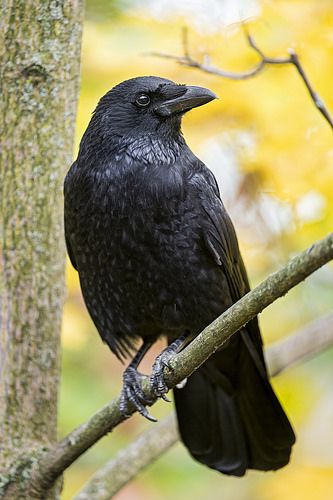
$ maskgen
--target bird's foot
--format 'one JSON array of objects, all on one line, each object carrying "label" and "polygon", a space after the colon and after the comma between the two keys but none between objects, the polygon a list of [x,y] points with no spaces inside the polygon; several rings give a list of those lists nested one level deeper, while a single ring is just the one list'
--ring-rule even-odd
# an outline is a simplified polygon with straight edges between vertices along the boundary
[{"label": "bird's foot", "polygon": [[154,417],[150,415],[145,405],[151,404],[152,400],[148,399],[143,392],[141,383],[144,375],[140,374],[136,369],[132,367],[128,367],[123,374],[123,387],[120,398],[120,411],[123,416],[128,417],[128,408],[130,403],[134,406],[139,413],[149,420],[154,422],[158,421]]},{"label": "bird's foot", "polygon": [[166,369],[173,372],[173,369],[169,363],[172,358],[177,354],[178,346],[172,344],[162,351],[162,352],[155,360],[152,370],[152,374],[150,380],[152,389],[155,395],[164,399],[165,401],[170,402],[170,401],[165,395],[169,390],[165,380],[164,370]]}]

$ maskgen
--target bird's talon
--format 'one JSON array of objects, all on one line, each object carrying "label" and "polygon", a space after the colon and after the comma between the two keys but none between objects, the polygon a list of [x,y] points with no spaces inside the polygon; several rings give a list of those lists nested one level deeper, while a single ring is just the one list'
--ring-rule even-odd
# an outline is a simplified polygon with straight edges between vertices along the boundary
[{"label": "bird's talon", "polygon": [[162,364],[164,368],[168,370],[172,373],[174,372],[174,369],[169,363],[170,360],[162,360],[161,364]]},{"label": "bird's talon", "polygon": [[165,378],[165,371],[167,370],[172,373],[174,370],[169,363],[171,358],[177,353],[170,346],[157,357],[153,366],[153,372],[151,378],[151,385],[154,392],[157,397],[160,397],[166,401],[170,400],[164,396],[169,390],[164,378]]},{"label": "bird's talon", "polygon": [[131,416],[129,415],[131,414],[127,413],[127,405],[125,400],[121,401],[120,400],[119,410],[120,412],[123,417],[127,419],[128,418]]},{"label": "bird's talon", "polygon": [[146,398],[141,386],[141,380],[144,376],[136,371],[133,367],[129,367],[123,374],[123,388],[121,393],[120,402],[119,408],[122,415],[126,418],[130,416],[128,409],[129,404],[135,407],[138,412],[146,418],[151,421],[156,421],[156,419],[149,414],[145,407],[147,404],[151,404],[152,402],[151,398]]},{"label": "bird's talon", "polygon": [[157,422],[158,420],[150,414],[149,413],[146,409],[145,407],[145,411],[141,412],[143,413],[140,412],[145,418],[152,422]]}]

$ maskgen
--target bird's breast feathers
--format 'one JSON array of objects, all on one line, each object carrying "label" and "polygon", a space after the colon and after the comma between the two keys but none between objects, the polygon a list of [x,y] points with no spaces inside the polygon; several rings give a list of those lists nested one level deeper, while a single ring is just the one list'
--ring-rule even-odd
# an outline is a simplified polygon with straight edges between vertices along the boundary
[{"label": "bird's breast feathers", "polygon": [[175,207],[182,204],[186,198],[188,185],[185,167],[181,164],[175,163],[171,165],[143,163],[136,161],[129,164],[126,159],[104,165],[99,169],[87,170],[83,176],[79,171],[70,181],[73,187],[67,191],[71,193],[67,200],[68,204],[90,214],[95,213],[96,215],[108,213],[112,217],[128,217],[136,215],[138,211],[161,211],[174,213]]}]

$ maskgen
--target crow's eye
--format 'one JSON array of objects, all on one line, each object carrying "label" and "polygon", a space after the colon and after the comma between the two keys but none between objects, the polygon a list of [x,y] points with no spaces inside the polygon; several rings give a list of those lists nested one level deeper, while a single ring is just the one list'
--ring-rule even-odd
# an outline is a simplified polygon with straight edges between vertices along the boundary
[{"label": "crow's eye", "polygon": [[138,106],[143,107],[145,107],[149,105],[150,103],[150,97],[146,94],[143,93],[143,94],[138,95],[135,102]]}]

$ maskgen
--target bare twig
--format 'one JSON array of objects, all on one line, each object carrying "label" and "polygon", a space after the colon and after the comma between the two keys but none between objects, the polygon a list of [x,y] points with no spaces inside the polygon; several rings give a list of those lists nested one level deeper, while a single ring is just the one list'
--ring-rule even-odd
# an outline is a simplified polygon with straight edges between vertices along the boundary
[{"label": "bare twig", "polygon": [[191,56],[189,48],[187,28],[183,28],[182,35],[183,56],[180,56],[157,52],[151,52],[147,55],[172,60],[182,65],[189,67],[198,69],[203,72],[216,75],[220,77],[235,80],[245,80],[256,76],[264,69],[266,65],[281,65],[292,64],[296,69],[307,89],[313,102],[319,111],[324,117],[333,130],[333,118],[320,96],[313,88],[301,64],[298,56],[293,49],[288,49],[288,57],[272,57],[266,56],[264,52],[258,47],[253,38],[248,32],[245,26],[243,26],[248,44],[259,56],[259,60],[257,64],[250,69],[242,72],[230,72],[212,65],[207,55],[204,58],[202,63]]},{"label": "bare twig", "polygon": [[[126,448],[122,450],[90,479],[79,493],[73,500],[87,500],[93,498],[97,500],[107,500],[113,497],[118,491],[135,477],[141,471],[169,449],[179,438],[175,415],[172,413],[142,434]],[[329,314],[312,322],[293,334],[267,348],[265,353],[270,374],[274,376],[297,363],[309,358],[322,351],[333,344],[333,314]]]},{"label": "bare twig", "polygon": [[143,469],[154,461],[161,455],[167,451],[178,439],[178,433],[175,415],[176,414],[172,413],[157,424],[151,427],[128,446],[117,454],[116,458],[110,461],[93,476],[93,477],[73,500],[108,500],[114,495],[126,484],[130,481]]},{"label": "bare twig", "polygon": [[274,343],[266,349],[266,354],[270,376],[275,376],[286,369],[305,360],[313,357],[333,344],[333,313],[330,313],[310,323],[286,338]]},{"label": "bare twig", "polygon": [[[182,351],[175,358],[170,361],[172,371],[166,374],[166,381],[170,389],[192,373],[214,353],[226,341],[252,318],[311,274],[333,258],[333,233],[315,243],[309,248],[293,258],[289,262],[285,267],[270,276],[226,311],[207,327]],[[72,463],[98,440],[122,422],[125,418],[119,411],[119,397],[102,408],[85,423],[76,429],[61,441],[42,453],[39,459],[35,464],[32,476],[32,481],[36,489],[46,489]],[[143,380],[142,388],[147,399],[156,400],[149,383],[149,377]],[[130,407],[129,414],[135,413],[135,407]]]},{"label": "bare twig", "polygon": [[297,70],[307,89],[309,93],[311,98],[321,114],[323,115],[326,120],[330,125],[333,129],[333,118],[326,106],[324,102],[317,92],[315,92],[307,76],[304,71],[303,67],[302,67],[297,54],[291,49],[289,49],[290,59],[290,63],[294,65]]}]

